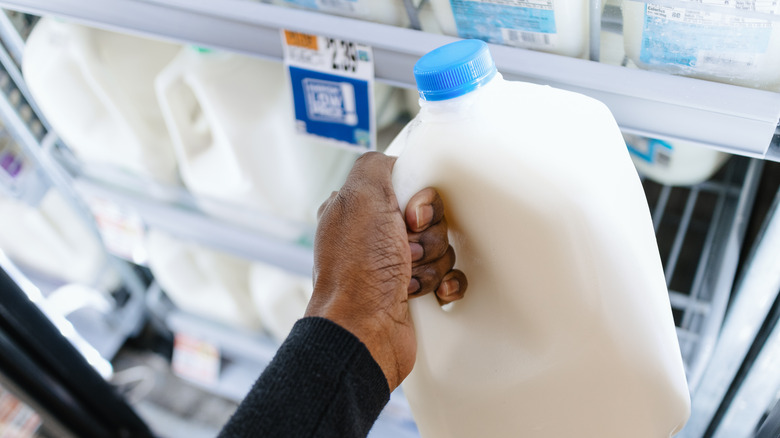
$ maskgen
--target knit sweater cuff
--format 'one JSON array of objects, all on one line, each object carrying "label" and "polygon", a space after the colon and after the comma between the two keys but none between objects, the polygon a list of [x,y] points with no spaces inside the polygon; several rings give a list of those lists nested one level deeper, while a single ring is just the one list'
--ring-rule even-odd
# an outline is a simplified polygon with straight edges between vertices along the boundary
[{"label": "knit sweater cuff", "polygon": [[[319,317],[306,317],[296,322],[285,343],[297,343],[300,339],[302,347],[307,350],[306,357],[313,360],[309,363],[313,371],[323,364],[332,369],[343,369],[359,378],[366,386],[366,393],[372,396],[373,401],[382,409],[389,399],[390,393],[386,378],[380,366],[374,359],[366,345],[348,330],[325,318]],[[316,353],[316,357],[311,356]]]}]

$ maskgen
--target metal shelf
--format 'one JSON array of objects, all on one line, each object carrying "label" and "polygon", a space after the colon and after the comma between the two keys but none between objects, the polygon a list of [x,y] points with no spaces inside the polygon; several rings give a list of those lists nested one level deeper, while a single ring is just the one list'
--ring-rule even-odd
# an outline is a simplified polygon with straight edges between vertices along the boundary
[{"label": "metal shelf", "polygon": [[[310,276],[313,268],[313,248],[306,242],[285,241],[257,230],[242,227],[204,213],[198,209],[192,196],[180,190],[175,196],[168,196],[163,190],[146,190],[151,182],[147,181],[134,187],[120,186],[81,175],[75,181],[75,187],[82,196],[106,199],[117,205],[120,209],[138,214],[146,226],[162,231],[181,239],[190,241],[246,259],[264,262],[303,276]],[[245,208],[224,204],[223,211],[230,211],[244,217],[252,213]],[[155,189],[163,189],[157,185]]]},{"label": "metal shelf", "polygon": [[[730,85],[625,68],[504,46],[491,45],[491,50],[499,69],[507,78],[545,84],[586,94],[602,101],[610,108],[622,129],[628,132],[663,139],[692,141],[735,154],[780,161],[780,146],[772,143],[780,116],[780,94]],[[405,87],[413,87],[412,66],[423,53],[457,38],[301,10],[291,9],[244,0],[86,0],[75,2],[64,0],[0,0],[3,7],[35,14],[56,15],[95,26],[239,52],[274,59],[281,59],[282,53],[280,29],[288,29],[352,40],[373,46],[375,57],[375,69],[378,80]]]},{"label": "metal shelf", "polygon": [[[777,371],[780,363],[780,324],[767,326],[763,346],[748,369],[742,370],[764,324],[772,318],[773,307],[780,298],[780,259],[776,250],[780,247],[780,193],[778,193],[761,234],[757,239],[745,270],[734,291],[734,298],[724,322],[720,335],[699,386],[692,398],[692,407],[694,414],[679,437],[694,438],[704,436],[708,429],[716,428],[714,437],[731,437],[752,436],[765,410],[770,406],[780,390],[780,375]],[[732,396],[728,395],[741,373],[745,377]],[[719,410],[724,415],[718,419]]]},{"label": "metal shelf", "polygon": [[761,173],[762,161],[733,156],[722,170],[711,179],[702,183],[685,187],[672,187],[645,180],[644,185],[650,207],[663,264],[682,355],[691,392],[696,393],[697,386],[709,359],[720,330],[734,281],[746,223],[743,219],[748,215],[752,207]]}]

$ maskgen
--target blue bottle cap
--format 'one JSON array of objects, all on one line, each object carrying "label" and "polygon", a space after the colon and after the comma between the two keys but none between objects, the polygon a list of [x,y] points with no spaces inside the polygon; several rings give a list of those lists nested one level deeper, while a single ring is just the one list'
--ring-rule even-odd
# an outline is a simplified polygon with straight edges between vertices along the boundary
[{"label": "blue bottle cap", "polygon": [[467,39],[448,44],[433,50],[418,60],[414,68],[414,73],[420,97],[427,101],[437,101],[449,99],[463,95],[484,85],[494,77],[497,71],[493,60],[489,52],[487,44],[481,40]]}]

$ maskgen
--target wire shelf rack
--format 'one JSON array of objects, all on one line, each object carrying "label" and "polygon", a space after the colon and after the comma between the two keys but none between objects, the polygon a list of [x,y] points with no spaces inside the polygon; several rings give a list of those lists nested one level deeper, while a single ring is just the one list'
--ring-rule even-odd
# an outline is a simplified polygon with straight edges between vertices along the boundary
[{"label": "wire shelf rack", "polygon": [[729,300],[737,268],[747,218],[753,203],[762,165],[762,161],[733,156],[714,177],[707,181],[691,186],[672,187],[644,179],[643,184],[651,212],[666,279],[681,351],[691,392],[695,391],[718,336]]}]

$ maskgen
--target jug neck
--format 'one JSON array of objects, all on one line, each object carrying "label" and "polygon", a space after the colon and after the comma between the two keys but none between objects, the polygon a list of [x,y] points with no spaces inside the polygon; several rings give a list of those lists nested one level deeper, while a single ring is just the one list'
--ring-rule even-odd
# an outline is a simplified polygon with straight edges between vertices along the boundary
[{"label": "jug neck", "polygon": [[503,82],[503,76],[499,73],[495,73],[494,77],[478,88],[462,95],[448,99],[429,101],[421,99],[419,101],[421,109],[420,113],[422,117],[448,114],[459,114],[464,112],[487,93],[491,93],[495,88],[499,87],[499,83]]}]

